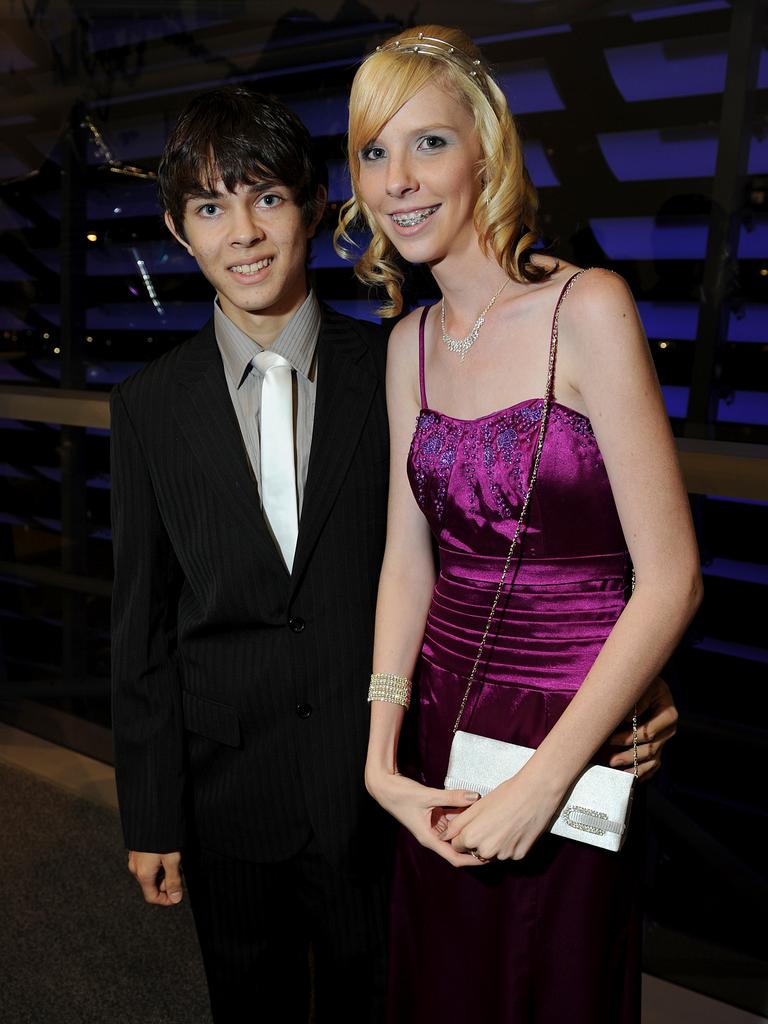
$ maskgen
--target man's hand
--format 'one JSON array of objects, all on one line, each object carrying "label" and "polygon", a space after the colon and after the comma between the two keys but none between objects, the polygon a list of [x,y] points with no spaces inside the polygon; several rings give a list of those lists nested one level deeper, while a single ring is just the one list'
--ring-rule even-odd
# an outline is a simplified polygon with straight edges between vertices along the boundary
[{"label": "man's hand", "polygon": [[[661,677],[657,677],[637,703],[638,725],[638,778],[644,781],[650,778],[660,767],[662,749],[666,742],[675,735],[678,718],[678,713],[668,686]],[[633,762],[633,737],[630,719],[629,728],[623,724],[608,741],[611,746],[625,748],[612,756],[609,762],[610,767],[632,770]]]},{"label": "man's hand", "polygon": [[180,850],[162,854],[147,852],[129,851],[128,868],[137,880],[147,903],[160,906],[170,906],[180,903],[183,897],[183,887],[180,870],[181,860]]}]

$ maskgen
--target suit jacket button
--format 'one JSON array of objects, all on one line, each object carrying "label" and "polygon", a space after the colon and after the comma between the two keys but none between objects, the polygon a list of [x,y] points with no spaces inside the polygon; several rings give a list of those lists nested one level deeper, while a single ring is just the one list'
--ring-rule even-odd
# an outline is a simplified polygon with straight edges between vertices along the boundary
[{"label": "suit jacket button", "polygon": [[305,626],[305,620],[300,617],[292,617],[289,621],[288,625],[291,630],[295,633],[300,633],[304,630]]},{"label": "suit jacket button", "polygon": [[308,719],[312,714],[312,706],[307,703],[301,703],[296,708],[296,713],[299,718],[304,719]]}]

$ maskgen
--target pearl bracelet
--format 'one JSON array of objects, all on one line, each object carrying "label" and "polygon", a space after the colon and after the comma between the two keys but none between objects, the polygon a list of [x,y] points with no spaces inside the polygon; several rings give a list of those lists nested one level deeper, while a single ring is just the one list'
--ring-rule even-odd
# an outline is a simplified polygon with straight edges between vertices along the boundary
[{"label": "pearl bracelet", "polygon": [[411,681],[406,677],[390,673],[376,673],[371,675],[368,697],[368,701],[382,701],[401,705],[407,710],[410,704],[411,692]]}]

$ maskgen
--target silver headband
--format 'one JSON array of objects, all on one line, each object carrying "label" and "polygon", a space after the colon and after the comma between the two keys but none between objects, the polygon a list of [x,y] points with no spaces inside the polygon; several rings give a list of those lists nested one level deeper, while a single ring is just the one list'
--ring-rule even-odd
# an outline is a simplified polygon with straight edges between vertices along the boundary
[{"label": "silver headband", "polygon": [[375,53],[384,52],[398,52],[421,53],[427,56],[437,57],[457,66],[475,80],[484,93],[488,96],[487,77],[489,72],[483,67],[480,59],[472,57],[459,48],[438,37],[425,36],[423,32],[419,32],[417,36],[402,38],[393,41],[376,47]]}]

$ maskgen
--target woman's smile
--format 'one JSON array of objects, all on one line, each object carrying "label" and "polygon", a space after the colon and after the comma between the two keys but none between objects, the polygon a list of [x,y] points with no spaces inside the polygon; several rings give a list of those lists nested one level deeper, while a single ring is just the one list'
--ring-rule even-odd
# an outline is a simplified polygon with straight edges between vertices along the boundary
[{"label": "woman's smile", "polygon": [[413,210],[393,212],[390,216],[393,222],[401,229],[407,229],[419,227],[427,221],[439,208],[440,204]]}]

